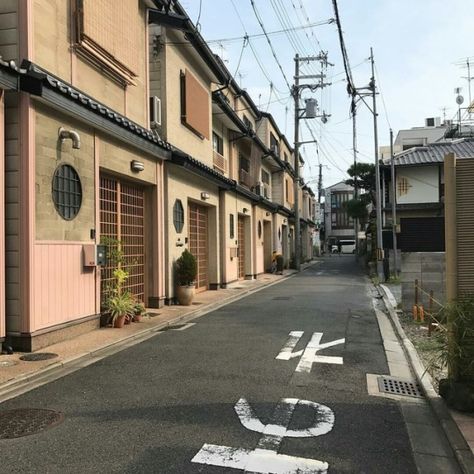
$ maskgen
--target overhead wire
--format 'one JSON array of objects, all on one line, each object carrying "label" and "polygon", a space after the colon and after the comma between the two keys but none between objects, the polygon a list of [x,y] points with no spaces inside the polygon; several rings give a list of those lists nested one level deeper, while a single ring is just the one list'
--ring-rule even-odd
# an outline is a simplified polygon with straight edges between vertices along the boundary
[{"label": "overhead wire", "polygon": [[252,7],[253,10],[258,22],[264,33],[274,58],[277,63],[281,73],[283,76],[286,84],[289,90],[291,90],[291,86],[278,58],[272,43],[266,31],[265,27],[257,9],[254,0],[250,0]]}]

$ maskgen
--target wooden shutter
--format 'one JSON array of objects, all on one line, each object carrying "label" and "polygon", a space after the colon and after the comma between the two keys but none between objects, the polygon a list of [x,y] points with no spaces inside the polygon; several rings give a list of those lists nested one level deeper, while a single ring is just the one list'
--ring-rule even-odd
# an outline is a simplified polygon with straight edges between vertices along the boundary
[{"label": "wooden shutter", "polygon": [[189,127],[203,138],[210,139],[210,102],[209,93],[187,69],[184,76],[184,86],[185,90],[183,96],[184,101],[185,101],[182,119]]},{"label": "wooden shutter", "polygon": [[188,209],[189,219],[189,251],[197,258],[197,268],[198,272],[196,280],[196,290],[201,291],[208,289],[208,217],[207,208],[190,202]]}]

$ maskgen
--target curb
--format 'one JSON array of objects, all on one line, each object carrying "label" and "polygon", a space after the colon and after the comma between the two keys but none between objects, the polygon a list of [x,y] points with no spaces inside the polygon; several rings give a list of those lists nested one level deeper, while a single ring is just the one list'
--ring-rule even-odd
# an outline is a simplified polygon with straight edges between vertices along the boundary
[{"label": "curb", "polygon": [[401,340],[403,349],[408,359],[417,381],[421,387],[445,434],[463,473],[468,474],[474,473],[474,455],[450,413],[443,399],[434,389],[431,377],[424,367],[413,344],[407,337],[399,321],[396,312],[390,300],[394,298],[389,289],[382,284],[375,286],[381,296],[388,311],[390,318],[398,336]]},{"label": "curb", "polygon": [[[211,303],[185,314],[161,323],[90,351],[83,352],[63,360],[55,362],[35,372],[20,375],[6,382],[0,386],[0,404],[7,400],[78,370],[125,349],[140,343],[154,336],[164,328],[180,323],[186,323],[250,295],[294,277],[299,272],[294,272],[274,282],[264,283],[256,288],[250,288],[219,301]],[[317,264],[316,261],[301,269],[300,273]]]}]

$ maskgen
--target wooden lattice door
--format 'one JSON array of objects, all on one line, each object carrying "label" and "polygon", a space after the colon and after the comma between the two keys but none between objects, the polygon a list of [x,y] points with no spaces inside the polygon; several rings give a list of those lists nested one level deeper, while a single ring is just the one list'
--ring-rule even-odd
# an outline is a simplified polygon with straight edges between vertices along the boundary
[{"label": "wooden lattice door", "polygon": [[239,278],[245,278],[245,218],[240,216],[238,218],[238,235],[239,257]]},{"label": "wooden lattice door", "polygon": [[196,288],[199,292],[208,289],[208,215],[207,208],[190,202],[188,209],[189,213],[189,251],[197,258],[197,269]]},{"label": "wooden lattice door", "polygon": [[[123,262],[121,266],[129,272],[129,277],[124,288],[129,291],[139,300],[144,302],[145,296],[145,263],[144,192],[143,188],[130,184],[121,182],[115,178],[100,177],[100,233],[101,239],[106,238],[119,242],[123,255]],[[113,271],[118,266],[117,262],[111,261],[101,269],[101,293],[104,298],[113,279]]]}]

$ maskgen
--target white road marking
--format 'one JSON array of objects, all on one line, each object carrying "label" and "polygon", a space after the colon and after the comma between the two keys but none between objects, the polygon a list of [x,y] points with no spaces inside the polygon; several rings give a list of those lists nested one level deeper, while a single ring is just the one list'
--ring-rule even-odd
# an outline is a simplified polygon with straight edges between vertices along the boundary
[{"label": "white road marking", "polygon": [[[206,443],[191,461],[197,463],[223,467],[228,467],[261,474],[295,474],[299,473],[316,474],[326,474],[328,469],[328,463],[312,459],[278,454],[278,450],[284,437],[291,437],[296,438],[321,436],[331,431],[334,425],[334,413],[329,407],[310,401],[291,398],[283,399],[277,404],[270,424],[265,425],[256,417],[252,408],[245,398],[241,398],[234,407],[235,411],[244,427],[252,431],[263,433],[255,449],[253,450],[207,444]],[[311,406],[317,413],[317,420],[313,426],[299,430],[291,430],[287,429],[294,411],[298,405]]]},{"label": "white road marking", "polygon": [[339,364],[339,365],[343,364],[343,357],[318,355],[317,352],[327,348],[345,343],[345,338],[321,344],[320,342],[323,336],[323,333],[315,332],[304,350],[301,350],[293,352],[294,349],[304,333],[303,331],[293,331],[289,333],[289,337],[279,354],[276,357],[276,359],[283,360],[288,360],[302,356],[295,370],[297,372],[311,373],[313,363]]},{"label": "white road marking", "polygon": [[205,444],[198,453],[191,461],[195,463],[238,469],[242,471],[264,474],[326,474],[328,469],[328,463],[317,460],[279,454],[273,451],[261,449],[252,450],[215,445]]},{"label": "white road marking", "polygon": [[280,352],[275,359],[285,360],[289,360],[293,358],[301,356],[303,352],[302,350],[292,353],[297,344],[299,340],[300,340],[304,333],[303,331],[293,331],[289,333],[289,338]]}]

